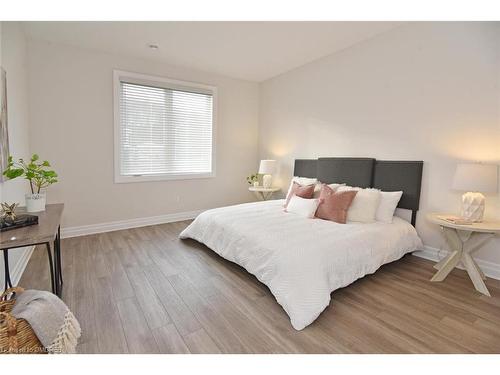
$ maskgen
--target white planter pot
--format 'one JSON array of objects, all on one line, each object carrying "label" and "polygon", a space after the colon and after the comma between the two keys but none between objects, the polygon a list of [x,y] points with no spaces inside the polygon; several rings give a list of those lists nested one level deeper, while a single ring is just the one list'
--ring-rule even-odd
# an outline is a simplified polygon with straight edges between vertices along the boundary
[{"label": "white planter pot", "polygon": [[46,200],[46,194],[44,193],[40,193],[36,194],[26,194],[25,196],[26,204],[26,208],[27,212],[38,212],[43,211],[45,210]]},{"label": "white planter pot", "polygon": [[254,187],[259,187],[259,182],[257,181],[256,180],[253,184]]}]

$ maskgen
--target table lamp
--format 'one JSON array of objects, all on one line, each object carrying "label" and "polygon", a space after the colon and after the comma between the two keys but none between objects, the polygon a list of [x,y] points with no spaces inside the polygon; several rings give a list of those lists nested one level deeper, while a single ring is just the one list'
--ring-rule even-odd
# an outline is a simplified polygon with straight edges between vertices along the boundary
[{"label": "table lamp", "polygon": [[481,222],[483,219],[485,204],[485,196],[481,193],[492,193],[497,191],[498,168],[497,165],[474,163],[461,163],[457,165],[452,187],[455,190],[467,191],[462,197],[462,203],[461,216],[466,220],[474,222]]},{"label": "table lamp", "polygon": [[272,176],[276,171],[276,160],[261,160],[259,169],[258,173],[263,175],[263,184],[264,188],[270,188],[272,185]]}]

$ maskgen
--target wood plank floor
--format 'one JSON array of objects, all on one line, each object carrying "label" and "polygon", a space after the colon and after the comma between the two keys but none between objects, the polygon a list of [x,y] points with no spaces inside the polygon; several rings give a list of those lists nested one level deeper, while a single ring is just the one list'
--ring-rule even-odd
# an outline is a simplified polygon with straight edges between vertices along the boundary
[{"label": "wood plank floor", "polygon": [[[173,223],[62,240],[64,285],[63,298],[80,321],[83,331],[78,349],[79,353],[477,353],[500,353],[500,281],[488,279],[487,284],[493,298],[480,295],[475,291],[465,272],[457,269],[442,283],[428,282],[434,271],[431,262],[409,255],[398,261],[384,266],[374,274],[363,278],[348,287],[332,292],[332,303],[313,324],[300,332],[293,329],[287,316],[266,287],[240,267],[221,258],[204,246],[194,241],[180,241],[177,236],[190,222]],[[49,289],[48,265],[45,251],[37,247],[19,284],[26,288]]]}]

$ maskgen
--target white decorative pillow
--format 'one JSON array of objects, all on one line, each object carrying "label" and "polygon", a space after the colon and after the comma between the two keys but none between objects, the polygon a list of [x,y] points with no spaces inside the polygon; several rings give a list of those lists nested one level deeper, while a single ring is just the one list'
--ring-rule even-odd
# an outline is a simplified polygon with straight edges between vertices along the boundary
[{"label": "white decorative pillow", "polygon": [[347,221],[367,223],[371,223],[375,221],[377,209],[378,209],[381,197],[380,190],[371,188],[362,189],[358,187],[341,186],[336,190],[339,192],[353,190],[358,191],[347,213]]},{"label": "white decorative pillow", "polygon": [[401,198],[403,193],[402,191],[388,192],[380,191],[381,197],[379,205],[376,214],[376,221],[387,223],[392,223],[395,210]]},{"label": "white decorative pillow", "polygon": [[[313,196],[313,198],[319,198],[321,192],[322,184],[322,183],[318,181],[318,183],[316,184]],[[345,186],[347,184],[343,183],[341,184],[335,183],[331,183],[333,184],[328,184],[328,185],[331,189],[335,191],[341,186]]]},{"label": "white decorative pillow", "polygon": [[333,184],[328,184],[328,185],[332,190],[336,191],[338,188],[342,186],[346,186],[346,184],[344,183],[338,184],[340,183],[331,183]]},{"label": "white decorative pillow", "polygon": [[[295,182],[302,186],[306,186],[316,184],[318,183],[318,180],[315,178],[300,177],[294,176],[291,181],[289,185],[289,188],[287,192],[286,197],[288,197],[292,188],[294,182]],[[316,188],[315,186],[315,192],[316,190],[317,186]],[[320,189],[322,187],[319,187],[319,191]]]},{"label": "white decorative pillow", "polygon": [[286,209],[284,210],[287,212],[294,213],[298,214],[307,218],[314,218],[315,213],[319,204],[319,199],[307,199],[299,197],[294,195],[290,200]]}]

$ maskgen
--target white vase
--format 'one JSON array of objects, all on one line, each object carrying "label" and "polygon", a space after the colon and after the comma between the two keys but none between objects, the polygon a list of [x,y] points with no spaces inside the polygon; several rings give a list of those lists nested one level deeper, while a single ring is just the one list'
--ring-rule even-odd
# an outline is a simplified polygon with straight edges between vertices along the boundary
[{"label": "white vase", "polygon": [[254,187],[259,187],[259,182],[258,181],[254,181],[253,184]]},{"label": "white vase", "polygon": [[36,193],[34,194],[27,194],[25,195],[26,207],[27,212],[38,212],[43,211],[45,210],[46,200],[46,194],[44,193]]}]

